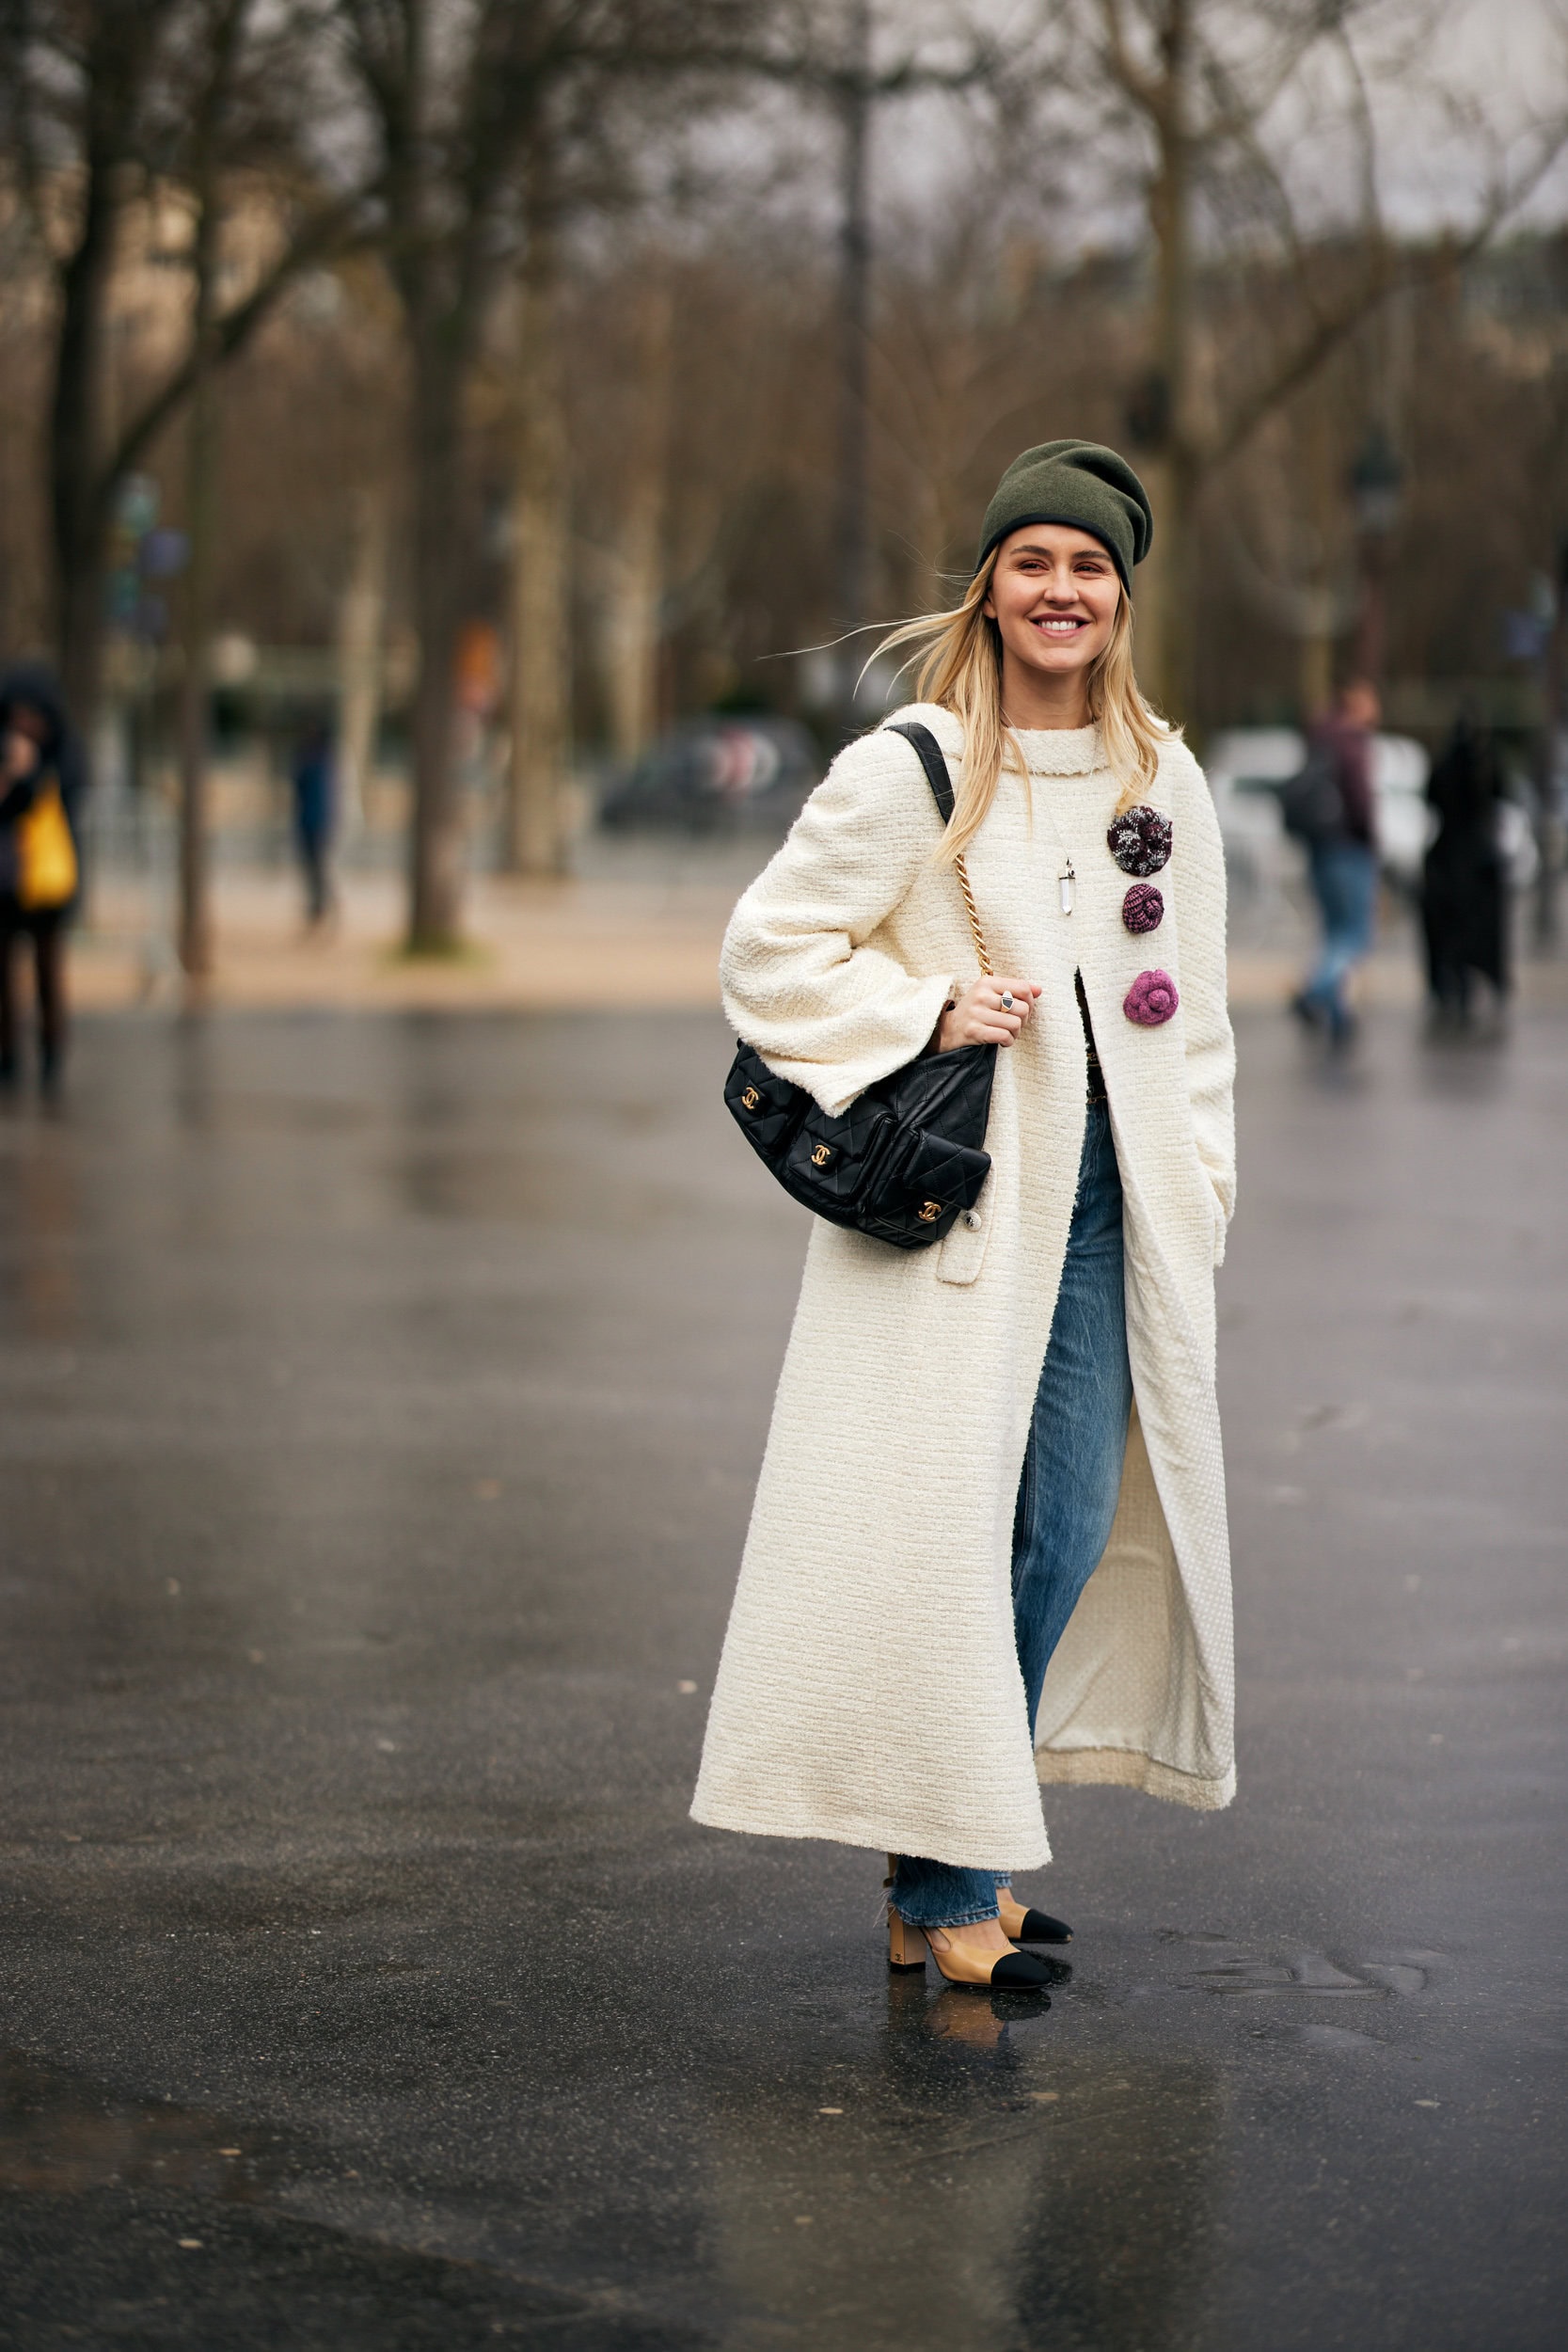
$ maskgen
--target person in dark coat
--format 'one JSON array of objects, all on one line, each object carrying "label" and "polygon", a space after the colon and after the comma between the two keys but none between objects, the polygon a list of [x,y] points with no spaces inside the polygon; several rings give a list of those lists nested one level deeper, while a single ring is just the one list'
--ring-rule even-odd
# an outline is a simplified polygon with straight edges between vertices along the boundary
[{"label": "person in dark coat", "polygon": [[1508,993],[1507,880],[1499,835],[1498,803],[1505,795],[1504,777],[1490,732],[1462,716],[1431,773],[1426,794],[1440,827],[1424,861],[1422,904],[1432,1006],[1438,1018],[1464,1024],[1469,1017],[1474,975],[1486,979],[1499,1001]]},{"label": "person in dark coat", "polygon": [[335,818],[334,764],[330,735],[325,725],[316,722],[307,730],[297,752],[293,770],[294,832],[306,884],[308,929],[316,930],[331,912],[332,897],[328,862]]},{"label": "person in dark coat", "polygon": [[15,664],[0,675],[0,1086],[14,1085],[19,1071],[14,985],[15,950],[19,941],[30,943],[34,957],[40,1045],[40,1077],[46,1089],[58,1084],[66,1047],[65,935],[76,893],[55,904],[23,904],[19,830],[22,821],[52,782],[55,784],[73,843],[79,845],[78,816],[86,777],[80,749],[69,724],[54,674],[42,663]]}]

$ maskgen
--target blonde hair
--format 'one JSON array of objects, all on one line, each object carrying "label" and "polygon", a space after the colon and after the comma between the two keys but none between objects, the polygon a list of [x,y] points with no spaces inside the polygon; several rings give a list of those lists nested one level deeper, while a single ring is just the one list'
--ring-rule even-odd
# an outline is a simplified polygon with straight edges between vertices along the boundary
[{"label": "blonde hair", "polygon": [[[955,610],[914,617],[891,632],[877,648],[878,657],[898,647],[930,641],[914,677],[916,697],[952,711],[963,729],[964,743],[954,810],[938,854],[940,863],[954,863],[974,839],[994,802],[1003,769],[1027,772],[1012,730],[1005,722],[1002,706],[1002,643],[998,624],[984,612],[1000,548],[979,569]],[[1107,766],[1121,784],[1116,815],[1137,803],[1155,782],[1161,723],[1137,686],[1132,659],[1133,614],[1130,598],[1123,585],[1109,642],[1091,666],[1086,683],[1090,717],[1101,728]]]}]

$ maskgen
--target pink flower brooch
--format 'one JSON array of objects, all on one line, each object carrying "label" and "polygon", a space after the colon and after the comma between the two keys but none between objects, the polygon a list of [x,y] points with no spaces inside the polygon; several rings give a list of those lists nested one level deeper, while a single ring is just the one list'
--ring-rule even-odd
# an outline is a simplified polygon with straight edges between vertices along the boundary
[{"label": "pink flower brooch", "polygon": [[1162,893],[1154,884],[1145,882],[1132,883],[1126,893],[1122,903],[1121,914],[1124,926],[1129,932],[1137,935],[1148,933],[1158,928],[1163,919],[1164,906]]},{"label": "pink flower brooch", "polygon": [[1145,878],[1161,870],[1171,857],[1172,827],[1170,818],[1147,804],[1137,804],[1116,817],[1107,832],[1107,843],[1117,866],[1129,875]]},{"label": "pink flower brooch", "polygon": [[1123,1010],[1128,1019],[1138,1025],[1154,1026],[1168,1021],[1178,1009],[1180,999],[1175,981],[1161,969],[1144,971],[1133,981],[1124,1000]]}]

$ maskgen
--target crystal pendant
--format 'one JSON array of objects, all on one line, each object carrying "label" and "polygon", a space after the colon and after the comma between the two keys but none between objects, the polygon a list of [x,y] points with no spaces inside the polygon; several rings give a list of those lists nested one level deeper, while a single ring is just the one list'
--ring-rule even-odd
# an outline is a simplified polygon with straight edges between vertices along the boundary
[{"label": "crystal pendant", "polygon": [[1061,908],[1064,914],[1070,914],[1073,910],[1074,900],[1075,876],[1069,857],[1065,863],[1059,877],[1059,886]]}]

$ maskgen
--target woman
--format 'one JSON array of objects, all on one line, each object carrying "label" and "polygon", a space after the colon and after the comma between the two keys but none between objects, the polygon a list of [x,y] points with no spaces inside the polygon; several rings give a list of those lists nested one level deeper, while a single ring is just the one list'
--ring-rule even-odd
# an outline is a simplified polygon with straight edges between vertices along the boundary
[{"label": "woman", "polygon": [[1499,836],[1499,807],[1507,787],[1492,737],[1466,716],[1461,718],[1428,780],[1427,800],[1439,820],[1439,831],[1424,859],[1422,902],[1432,1012],[1436,1020],[1464,1025],[1470,1018],[1473,975],[1486,979],[1500,1008],[1509,991],[1507,873]]},{"label": "woman", "polygon": [[[890,1898],[891,1958],[970,1984],[1041,1983],[1046,1967],[1013,1943],[1065,1940],[1068,1930],[1014,1899],[1011,1874],[1050,1860],[1036,1780],[1125,1784],[1206,1809],[1234,1793],[1229,1569],[1213,1361],[1212,1276],[1233,1201],[1232,1041],[1225,1007],[1224,876],[1218,830],[1201,770],[1139,697],[1132,668],[1131,574],[1151,538],[1148,500],[1125,461],[1095,444],[1060,440],[1025,453],[1006,471],[984,519],[976,574],[957,612],[910,624],[889,643],[927,642],[913,718],[936,735],[955,777],[957,804],[945,835],[912,748],[880,729],[843,751],[779,853],[735,910],[721,964],[731,1022],[771,1065],[832,1112],[917,1054],[985,1041],[1000,1046],[987,1143],[993,1166],[978,1204],[934,1249],[906,1253],[824,1221],[816,1223],[710,1717],[693,1815],[719,1827],[887,1848],[898,1857]],[[962,856],[998,977],[975,978],[956,860]]]},{"label": "woman", "polygon": [[[35,962],[41,1084],[47,1092],[60,1082],[66,1045],[65,933],[76,895],[80,868],[75,835],[81,777],[74,748],[53,674],[41,663],[19,663],[0,676],[0,1086],[14,1086],[19,1072],[13,983],[17,942],[30,942]],[[24,827],[51,793],[58,796],[53,822],[59,831],[48,878],[29,878],[24,870]]]}]

